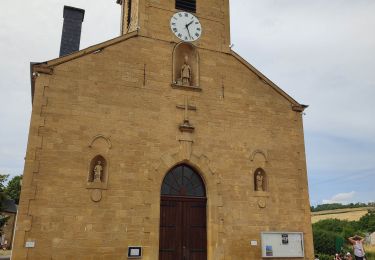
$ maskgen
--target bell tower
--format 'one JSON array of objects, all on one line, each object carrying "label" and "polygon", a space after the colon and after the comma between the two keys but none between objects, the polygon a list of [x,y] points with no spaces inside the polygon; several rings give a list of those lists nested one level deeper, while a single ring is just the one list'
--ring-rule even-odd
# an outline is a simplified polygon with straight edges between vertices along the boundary
[{"label": "bell tower", "polygon": [[130,32],[138,30],[139,35],[155,39],[179,43],[180,39],[174,35],[171,29],[171,17],[178,12],[187,12],[197,17],[201,23],[202,29],[201,39],[191,42],[198,47],[224,52],[229,52],[230,38],[229,0],[138,0],[117,0],[117,3],[121,5],[122,9],[122,21],[121,30],[122,34],[126,34]]}]

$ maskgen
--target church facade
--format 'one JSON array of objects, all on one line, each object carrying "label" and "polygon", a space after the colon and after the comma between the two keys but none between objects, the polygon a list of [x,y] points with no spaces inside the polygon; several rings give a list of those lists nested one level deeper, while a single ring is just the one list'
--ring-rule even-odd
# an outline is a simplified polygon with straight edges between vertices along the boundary
[{"label": "church facade", "polygon": [[[22,189],[13,249],[13,259],[127,259],[170,260],[258,260],[265,256],[261,235],[265,232],[302,233],[303,254],[299,259],[313,259],[313,248],[303,131],[302,112],[306,107],[293,99],[237,54],[230,49],[229,0],[224,0],[126,0],[118,2],[123,10],[122,36],[59,58],[32,66],[33,75],[32,92],[33,104]],[[266,257],[272,257],[272,249],[267,245]]]}]

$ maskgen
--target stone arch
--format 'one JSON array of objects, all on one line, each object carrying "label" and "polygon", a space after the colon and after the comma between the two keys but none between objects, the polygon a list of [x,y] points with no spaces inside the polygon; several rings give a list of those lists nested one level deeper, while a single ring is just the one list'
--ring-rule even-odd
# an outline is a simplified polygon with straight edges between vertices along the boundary
[{"label": "stone arch", "polygon": [[255,150],[251,153],[250,158],[251,161],[254,161],[257,154],[258,156],[258,154],[264,157],[264,161],[267,162],[268,162],[268,154],[267,152],[260,149],[256,149],[258,150]]},{"label": "stone arch", "polygon": [[266,192],[268,191],[268,180],[267,175],[264,169],[262,168],[257,168],[254,172],[254,189],[255,191]]},{"label": "stone arch", "polygon": [[205,184],[203,180],[198,171],[189,165],[185,163],[183,164],[179,164],[174,167],[167,172],[164,177],[162,182],[161,189],[161,196],[176,196],[199,197],[206,197],[206,191]]},{"label": "stone arch", "polygon": [[89,147],[92,148],[97,141],[98,143],[100,139],[101,140],[105,141],[107,145],[107,149],[111,149],[112,148],[112,144],[109,137],[107,137],[101,134],[97,134],[99,135],[94,136],[89,144]]},{"label": "stone arch", "polygon": [[191,80],[190,86],[195,87],[199,87],[200,83],[199,71],[199,54],[197,48],[193,44],[186,42],[180,42],[174,47],[173,52],[172,62],[173,66],[172,71],[172,83],[178,85],[182,85],[181,78],[181,69],[184,64],[185,60],[184,60],[186,55],[188,58],[188,63],[191,68],[192,75]]},{"label": "stone arch", "polygon": [[[152,179],[159,192],[165,175],[168,171],[177,165],[184,164],[188,165],[196,170],[200,175],[205,185],[207,201],[207,224],[208,222],[207,231],[207,259],[215,259],[220,253],[220,249],[215,246],[219,241],[219,232],[223,232],[223,220],[224,218],[222,209],[223,205],[223,200],[220,191],[220,179],[218,174],[212,166],[208,158],[204,155],[197,155],[193,152],[189,159],[188,159],[182,149],[175,153],[165,153],[160,159],[158,164],[155,168],[154,172],[149,174],[149,178]],[[160,205],[160,196],[155,196],[153,200],[149,202],[154,205]],[[160,209],[154,212],[154,217],[160,218]],[[157,255],[158,251],[154,253]]]}]

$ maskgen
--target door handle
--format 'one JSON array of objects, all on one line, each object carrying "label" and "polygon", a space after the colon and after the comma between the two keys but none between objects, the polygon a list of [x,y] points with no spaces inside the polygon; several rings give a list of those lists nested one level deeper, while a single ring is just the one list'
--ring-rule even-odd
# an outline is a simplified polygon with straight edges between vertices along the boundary
[{"label": "door handle", "polygon": [[186,246],[183,246],[183,260],[187,260],[187,253]]}]

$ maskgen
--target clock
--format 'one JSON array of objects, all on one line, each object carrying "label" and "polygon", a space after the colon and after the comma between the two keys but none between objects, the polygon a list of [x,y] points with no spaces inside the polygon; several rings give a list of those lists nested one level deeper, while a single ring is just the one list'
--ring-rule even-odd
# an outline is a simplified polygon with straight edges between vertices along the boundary
[{"label": "clock", "polygon": [[172,17],[170,21],[170,26],[172,31],[175,35],[177,37],[183,41],[190,42],[191,42],[195,41],[199,39],[202,33],[202,27],[200,23],[199,19],[192,14],[187,12],[176,12]]}]

